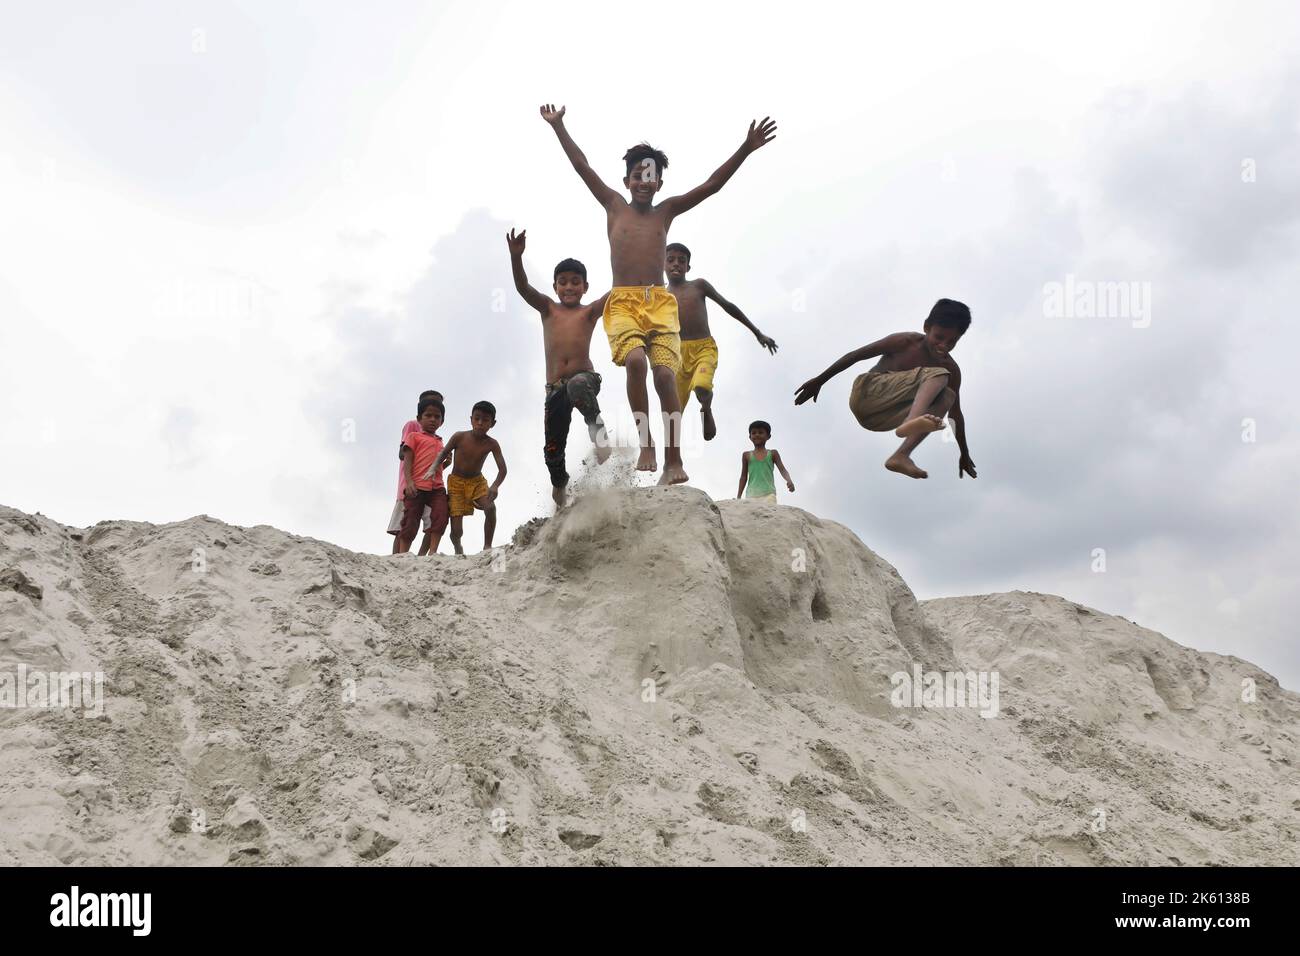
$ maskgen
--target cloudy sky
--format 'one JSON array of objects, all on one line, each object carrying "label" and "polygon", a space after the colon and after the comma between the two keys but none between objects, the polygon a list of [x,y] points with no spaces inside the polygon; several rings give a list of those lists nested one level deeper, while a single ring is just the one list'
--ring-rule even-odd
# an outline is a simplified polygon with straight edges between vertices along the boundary
[{"label": "cloudy sky", "polygon": [[[1300,244],[1300,15],[1285,2],[1130,4],[880,4],[846,10],[843,4],[698,4],[616,14],[608,3],[384,3],[65,3],[10,5],[0,17],[0,502],[80,526],[115,517],[164,522],[203,513],[243,525],[265,523],[368,551],[387,551],[398,434],[422,388],[443,389],[456,428],[479,397],[494,400],[510,475],[499,502],[504,537],[550,502],[541,453],[542,336],[511,287],[504,231],[528,228],[527,267],[540,288],[560,257],[584,259],[596,294],[610,283],[602,216],[536,112],[544,100],[568,105],[567,125],[600,173],[616,183],[623,149],[644,138],[668,151],[667,193],[693,187],[737,147],[751,118],[774,115],[781,130],[717,196],[676,222],[671,237],[692,246],[695,267],[782,345],[775,359],[717,310],[719,439],[705,447],[691,415],[685,461],[695,484],[719,498],[733,494],[748,420],[767,417],[799,489],[784,500],[846,524],[897,567],[921,597],[1021,588],[1062,594],[1161,631],[1185,644],[1249,658],[1299,688],[1300,446],[1294,383]],[[850,348],[919,323],[940,295],[968,301],[976,321],[957,351],[977,481],[957,480],[956,446],[931,438],[916,455],[931,479],[911,482],[881,469],[892,441],[860,430],[846,409],[853,371],[828,384],[816,406],[792,407],[792,390]],[[625,406],[599,330],[592,347],[612,415]],[[1089,311],[1085,297],[1104,288],[1132,293]]]}]

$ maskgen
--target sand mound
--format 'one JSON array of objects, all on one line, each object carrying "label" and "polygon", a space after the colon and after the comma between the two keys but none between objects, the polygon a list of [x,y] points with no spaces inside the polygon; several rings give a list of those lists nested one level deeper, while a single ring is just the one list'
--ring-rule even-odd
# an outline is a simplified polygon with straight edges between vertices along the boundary
[{"label": "sand mound", "polygon": [[[521,527],[512,544],[470,559],[366,556],[263,526],[244,530],[204,517],[164,526],[114,521],[80,531],[0,507],[0,670],[104,672],[102,712],[35,706],[0,709],[0,864],[443,863],[1264,863],[1297,864],[1295,784],[1300,700],[1249,663],[1185,649],[1157,634],[1058,598],[1021,593],[917,602],[900,576],[845,528],[794,508],[712,500],[694,488],[591,490],[556,518]],[[998,677],[996,707],[898,707],[900,678],[916,669]]]}]

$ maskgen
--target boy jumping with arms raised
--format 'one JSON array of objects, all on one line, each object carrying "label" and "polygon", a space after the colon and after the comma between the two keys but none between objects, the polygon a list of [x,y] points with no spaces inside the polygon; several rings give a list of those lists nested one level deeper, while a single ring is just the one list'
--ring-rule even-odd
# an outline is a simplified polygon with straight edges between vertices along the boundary
[{"label": "boy jumping with arms raised", "polygon": [[750,154],[774,138],[776,126],[769,118],[751,123],[745,140],[733,155],[699,187],[654,205],[667,164],[666,154],[644,143],[625,152],[626,174],[623,181],[631,196],[630,203],[599,178],[562,123],[566,108],[548,104],[540,107],[541,117],[552,126],[570,163],[606,212],[614,288],[610,291],[602,317],[614,363],[627,369],[627,396],[640,433],[641,452],[636,469],[650,472],[658,467],[649,427],[649,402],[645,373],[651,368],[665,424],[665,460],[660,485],[687,482],[680,451],[680,410],[675,376],[680,365],[680,330],[676,299],[663,287],[666,235],[674,219],[720,190]]},{"label": "boy jumping with arms raised", "polygon": [[690,250],[682,243],[670,243],[666,248],[666,269],[669,290],[677,300],[679,314],[682,361],[676,379],[680,407],[684,411],[692,392],[697,396],[703,418],[703,437],[707,442],[716,436],[716,425],[712,412],[713,378],[718,362],[718,347],[709,330],[706,299],[711,299],[754,334],[759,344],[775,356],[777,349],[775,341],[761,332],[739,308],[721,296],[706,279],[687,280],[685,276],[690,269]]},{"label": "boy jumping with arms raised", "polygon": [[513,228],[507,237],[515,286],[521,297],[541,315],[546,369],[546,390],[544,424],[544,459],[551,478],[553,499],[558,509],[564,502],[569,476],[565,467],[565,452],[573,408],[577,408],[586,422],[598,462],[604,461],[610,453],[609,442],[601,417],[597,398],[602,377],[595,372],[588,353],[595,324],[601,316],[607,295],[588,305],[580,304],[588,289],[586,267],[575,259],[563,259],[554,269],[554,289],[559,298],[559,302],[533,288],[527,278],[522,259],[526,243],[526,231],[516,234]]},{"label": "boy jumping with arms raised", "polygon": [[950,299],[939,299],[923,325],[924,333],[898,332],[845,355],[824,372],[800,386],[796,392],[795,405],[817,399],[820,389],[835,375],[858,362],[881,355],[880,361],[869,371],[857,377],[852,386],[849,405],[862,427],[875,431],[894,430],[904,441],[884,465],[889,470],[922,480],[929,475],[912,461],[910,455],[928,433],[946,427],[942,417],[946,412],[954,426],[960,451],[959,478],[967,474],[977,477],[966,441],[963,414],[958,400],[962,374],[950,354],[972,322],[968,306]]}]

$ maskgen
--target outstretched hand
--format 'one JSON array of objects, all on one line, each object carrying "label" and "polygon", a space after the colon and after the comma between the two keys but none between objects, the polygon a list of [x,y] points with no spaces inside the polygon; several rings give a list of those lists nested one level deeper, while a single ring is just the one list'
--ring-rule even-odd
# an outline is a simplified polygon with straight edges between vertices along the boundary
[{"label": "outstretched hand", "polygon": [[545,104],[540,107],[540,114],[545,121],[554,126],[561,122],[566,110],[566,106],[560,106],[558,110],[553,104]]},{"label": "outstretched hand", "polygon": [[819,378],[813,378],[806,382],[797,389],[795,395],[794,404],[799,405],[811,400],[816,402],[823,383]]},{"label": "outstretched hand", "polygon": [[964,477],[964,473],[968,473],[973,478],[977,478],[974,461],[967,455],[961,455],[959,462],[959,478]]},{"label": "outstretched hand", "polygon": [[774,340],[770,337],[759,333],[756,337],[761,347],[768,349],[771,354],[775,355],[777,351],[778,347]]},{"label": "outstretched hand", "polygon": [[516,235],[514,228],[506,236],[509,251],[512,256],[522,256],[525,249],[526,241],[526,230],[521,231]]},{"label": "outstretched hand", "polygon": [[745,144],[747,151],[752,152],[769,142],[774,138],[776,131],[776,123],[769,117],[764,117],[763,121],[752,121],[746,137]]}]

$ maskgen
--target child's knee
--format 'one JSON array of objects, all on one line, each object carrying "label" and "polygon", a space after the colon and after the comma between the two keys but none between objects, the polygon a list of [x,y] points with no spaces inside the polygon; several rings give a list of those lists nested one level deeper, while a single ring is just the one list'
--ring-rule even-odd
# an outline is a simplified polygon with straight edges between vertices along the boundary
[{"label": "child's knee", "polygon": [[649,367],[647,358],[644,349],[638,348],[626,356],[624,366],[629,376],[644,377]]}]

